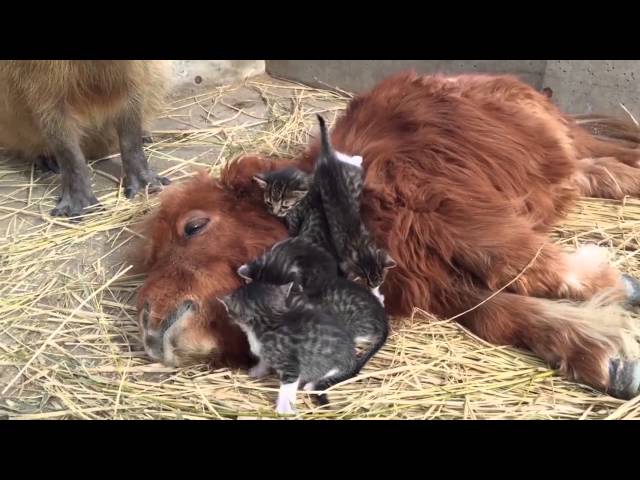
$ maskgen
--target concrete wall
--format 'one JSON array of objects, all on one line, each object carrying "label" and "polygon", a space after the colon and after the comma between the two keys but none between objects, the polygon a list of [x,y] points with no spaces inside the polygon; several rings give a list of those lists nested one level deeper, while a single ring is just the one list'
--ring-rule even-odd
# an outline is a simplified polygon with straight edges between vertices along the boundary
[{"label": "concrete wall", "polygon": [[180,96],[184,95],[197,94],[222,84],[232,83],[248,77],[264,73],[265,69],[265,60],[173,60],[173,95]]},{"label": "concrete wall", "polygon": [[624,115],[624,110],[620,107],[620,103],[624,104],[639,121],[640,119],[640,61],[605,61],[601,60],[591,61],[561,61],[549,60],[547,66],[544,79],[544,84],[552,89],[555,102],[565,111],[569,113],[599,113]]},{"label": "concrete wall", "polygon": [[336,87],[356,92],[369,89],[384,77],[399,71],[413,69],[420,73],[508,73],[515,74],[536,88],[549,87],[553,90],[553,100],[567,113],[582,113],[595,112],[622,116],[626,115],[619,103],[623,104],[640,120],[640,61],[566,60],[359,60],[224,60],[174,60],[174,95],[180,96],[200,93],[218,85],[229,83],[266,72],[279,77],[288,78],[312,85]]},{"label": "concrete wall", "polygon": [[619,104],[623,103],[640,120],[640,61],[609,61],[503,60],[499,61],[487,60],[330,60],[323,61],[310,60],[271,60],[266,62],[267,73],[317,86],[332,86],[356,92],[368,89],[387,75],[406,69],[414,69],[421,73],[434,73],[439,72],[452,74],[477,72],[486,73],[514,73],[536,88],[549,87],[553,90],[553,99],[563,109],[569,113],[595,112],[622,116],[626,115]]},{"label": "concrete wall", "polygon": [[538,88],[541,88],[547,61],[543,60],[523,60],[505,61],[483,60],[301,60],[270,60],[266,62],[267,74],[288,78],[316,86],[336,86],[343,89],[356,92],[370,88],[381,79],[389,75],[403,70],[414,69],[419,73],[497,73],[514,73]]}]

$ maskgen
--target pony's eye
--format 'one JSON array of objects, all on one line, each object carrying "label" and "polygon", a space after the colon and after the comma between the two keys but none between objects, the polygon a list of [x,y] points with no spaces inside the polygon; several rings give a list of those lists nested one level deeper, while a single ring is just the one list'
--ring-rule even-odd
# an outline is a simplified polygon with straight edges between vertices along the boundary
[{"label": "pony's eye", "polygon": [[190,238],[199,234],[206,225],[210,222],[210,218],[196,218],[198,219],[193,219],[187,222],[184,227],[184,234],[186,238]]}]

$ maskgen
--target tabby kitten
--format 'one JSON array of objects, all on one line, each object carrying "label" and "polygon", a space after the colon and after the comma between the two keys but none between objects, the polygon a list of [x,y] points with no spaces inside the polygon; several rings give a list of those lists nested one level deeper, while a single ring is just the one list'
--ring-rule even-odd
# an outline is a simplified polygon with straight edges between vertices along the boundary
[{"label": "tabby kitten", "polygon": [[283,169],[259,174],[253,177],[254,181],[264,190],[264,201],[271,214],[285,218],[289,235],[303,237],[335,255],[335,250],[332,242],[319,191],[312,181],[312,176],[298,169],[290,167]]},{"label": "tabby kitten", "polygon": [[[272,367],[280,378],[280,388],[275,411],[280,414],[295,414],[294,406],[297,390],[301,384],[305,390],[324,390],[334,384],[355,376],[358,372],[354,343],[344,324],[329,314],[299,300],[294,307],[289,304],[288,300],[293,284],[276,285],[253,281],[220,300],[226,308],[231,320],[239,326],[247,335],[252,353],[260,359],[258,365],[250,370],[250,375],[257,377],[265,376]],[[325,393],[316,397],[321,405],[329,402]]]},{"label": "tabby kitten", "polygon": [[270,213],[279,217],[286,217],[308,193],[311,183],[311,176],[300,170],[293,167],[289,167],[284,169],[258,174],[252,178],[264,192],[264,201]]},{"label": "tabby kitten", "polygon": [[313,185],[317,187],[320,193],[325,214],[334,246],[340,260],[340,268],[349,279],[359,282],[364,282],[383,301],[379,289],[385,278],[388,270],[396,266],[396,263],[385,250],[377,247],[373,238],[362,222],[360,215],[360,196],[362,189],[362,170],[356,175],[357,167],[339,160],[330,143],[327,129],[324,119],[318,115],[321,134],[321,149],[316,164]]},{"label": "tabby kitten", "polygon": [[358,361],[358,372],[384,344],[388,335],[388,320],[381,302],[366,288],[339,276],[336,262],[333,257],[322,249],[300,238],[291,238],[278,243],[269,251],[254,261],[242,266],[238,270],[238,274],[247,281],[265,282],[272,284],[287,284],[291,282],[302,287],[302,295],[297,287],[290,296],[291,305],[311,303],[324,311],[332,313],[347,326],[355,344],[367,343],[368,347]]},{"label": "tabby kitten", "polygon": [[279,285],[293,282],[297,285],[301,286],[303,291],[310,295],[321,290],[338,276],[339,272],[336,260],[330,253],[303,237],[292,237],[277,243],[267,252],[253,261],[240,267],[237,271],[238,275],[246,281],[261,281]]}]

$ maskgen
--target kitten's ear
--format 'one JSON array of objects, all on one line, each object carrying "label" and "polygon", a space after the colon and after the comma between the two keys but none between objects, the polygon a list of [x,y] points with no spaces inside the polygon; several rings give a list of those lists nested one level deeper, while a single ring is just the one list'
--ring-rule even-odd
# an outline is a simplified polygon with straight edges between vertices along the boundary
[{"label": "kitten's ear", "polygon": [[265,189],[266,189],[267,185],[267,183],[266,179],[263,174],[257,174],[252,177],[252,179],[260,188]]},{"label": "kitten's ear", "polygon": [[289,193],[289,197],[296,201],[298,201],[302,199],[308,192],[308,190],[294,190],[290,192]]},{"label": "kitten's ear", "polygon": [[253,280],[250,275],[250,270],[249,265],[245,264],[238,268],[237,273],[239,276],[248,282],[250,282]]},{"label": "kitten's ear", "polygon": [[350,281],[355,283],[359,283],[361,279],[361,277],[357,274],[352,271],[347,271],[346,276],[346,278]]},{"label": "kitten's ear", "polygon": [[381,249],[380,253],[382,257],[382,264],[384,268],[385,269],[389,269],[393,268],[397,266],[397,264],[393,258],[385,251]]},{"label": "kitten's ear", "polygon": [[216,298],[224,307],[228,314],[229,310],[229,296],[224,296],[226,297],[216,297]]},{"label": "kitten's ear", "polygon": [[289,296],[293,293],[302,293],[302,286],[296,282],[294,281],[293,281],[286,284],[282,287],[285,293],[285,298],[289,298]]}]

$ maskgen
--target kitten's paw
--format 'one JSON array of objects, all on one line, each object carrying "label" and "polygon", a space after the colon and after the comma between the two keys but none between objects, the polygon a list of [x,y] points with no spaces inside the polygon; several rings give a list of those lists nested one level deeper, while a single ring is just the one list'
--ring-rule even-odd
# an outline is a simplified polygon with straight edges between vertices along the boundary
[{"label": "kitten's paw", "polygon": [[297,414],[295,409],[291,404],[291,403],[287,401],[286,403],[282,402],[284,403],[278,402],[278,403],[276,407],[276,413],[280,415],[293,415]]},{"label": "kitten's paw", "polygon": [[249,368],[248,374],[250,378],[257,379],[261,378],[265,376],[269,373],[269,369],[268,365],[264,363],[262,361],[256,365],[250,369]]},{"label": "kitten's paw", "polygon": [[295,402],[296,398],[296,393],[298,388],[299,380],[295,380],[297,381],[291,383],[285,384],[281,384],[277,400],[276,409],[276,413],[283,415],[290,415],[296,413],[295,409],[293,406]]}]

